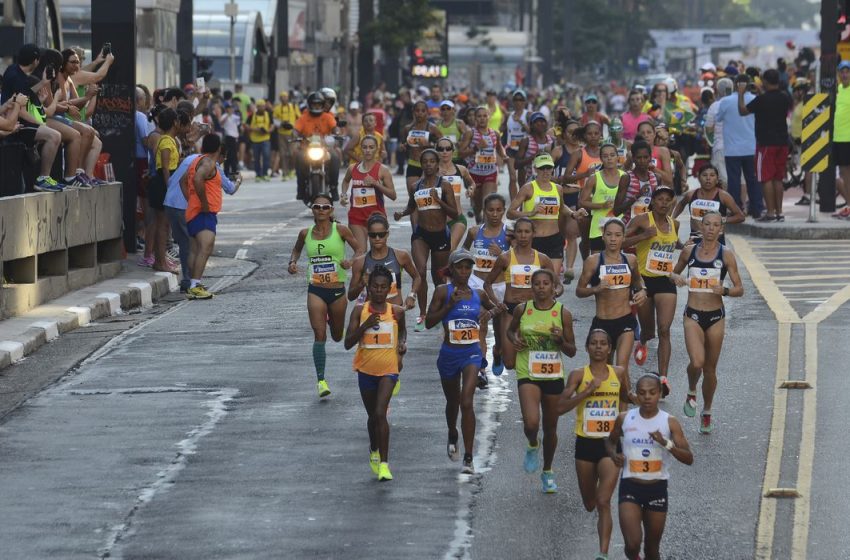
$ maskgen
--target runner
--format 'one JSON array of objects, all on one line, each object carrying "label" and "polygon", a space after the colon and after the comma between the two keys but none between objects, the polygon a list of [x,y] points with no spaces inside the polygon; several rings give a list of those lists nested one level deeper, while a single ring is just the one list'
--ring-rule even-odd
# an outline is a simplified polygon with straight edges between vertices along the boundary
[{"label": "runner", "polygon": [[[367,221],[374,212],[386,216],[384,197],[395,200],[397,196],[393,182],[392,173],[387,167],[379,162],[379,143],[375,137],[366,135],[362,138],[360,144],[362,161],[349,166],[344,177],[340,202],[344,207],[351,203],[348,213],[349,226],[354,234],[360,247],[366,247],[367,235]],[[351,197],[347,195],[351,185]]]},{"label": "runner", "polygon": [[300,231],[289,261],[288,270],[290,274],[298,274],[297,263],[302,251],[306,245],[308,261],[308,285],[307,308],[314,339],[312,350],[317,379],[317,391],[320,399],[331,394],[325,375],[327,328],[330,327],[331,337],[336,342],[342,340],[347,303],[344,283],[347,269],[351,268],[351,260],[345,258],[345,242],[351,246],[357,258],[363,251],[349,228],[334,221],[333,216],[334,207],[330,195],[322,193],[314,196],[310,204],[315,224]]},{"label": "runner", "polygon": [[622,214],[624,223],[628,224],[633,217],[648,212],[652,195],[657,187],[661,184],[661,177],[654,171],[650,170],[652,149],[642,138],[638,138],[631,146],[631,157],[634,168],[621,177],[614,205],[614,212]]},{"label": "runner", "polygon": [[[502,301],[508,314],[512,316],[514,309],[520,304],[533,298],[531,280],[532,275],[537,269],[545,268],[555,273],[550,258],[532,248],[535,225],[531,218],[521,217],[514,222],[513,240],[512,247],[499,255],[484,283],[484,288],[492,301],[498,301],[494,288],[498,283],[505,282],[505,291]],[[501,339],[502,349],[502,360],[505,367],[511,369],[515,368],[516,352],[513,346],[506,338],[506,331],[510,320],[499,320],[499,330],[498,335]],[[563,286],[556,282],[555,291],[556,298],[563,293]]]},{"label": "runner", "polygon": [[[702,227],[702,239],[691,245],[686,246],[681,253],[671,278],[677,286],[688,285],[688,299],[683,321],[686,347],[690,358],[687,370],[689,387],[684,406],[684,414],[689,417],[695,417],[697,401],[696,391],[699,378],[703,377],[702,388],[704,406],[701,415],[700,432],[708,434],[713,428],[711,411],[717,384],[716,371],[725,332],[725,312],[722,297],[741,297],[744,292],[735,255],[732,251],[719,242],[723,229],[722,217],[717,211],[709,210],[701,217]],[[732,288],[723,286],[727,271],[732,282]],[[688,279],[680,276],[686,265],[688,269]]]},{"label": "runner", "polygon": [[506,153],[508,157],[509,189],[509,196],[511,200],[515,197],[519,187],[522,183],[518,182],[516,165],[515,161],[521,143],[527,136],[529,132],[529,112],[527,108],[527,94],[521,89],[517,89],[512,96],[513,110],[508,116],[503,126],[503,136],[506,146]]},{"label": "runner", "polygon": [[439,105],[440,119],[436,123],[440,138],[449,138],[453,144],[452,161],[457,164],[465,166],[465,160],[460,157],[459,146],[463,141],[468,141],[472,134],[470,127],[456,117],[456,108],[454,103],[449,100],[443,100]]},{"label": "runner", "polygon": [[[619,521],[625,543],[625,556],[630,560],[639,560],[642,542],[645,560],[660,560],[660,545],[668,512],[668,483],[669,475],[665,450],[677,460],[687,465],[692,465],[694,458],[680,424],[677,419],[658,407],[662,389],[659,378],[651,374],[641,376],[636,385],[636,391],[639,408],[633,408],[619,415],[609,436],[605,441],[607,453],[616,466],[623,469],[619,487]],[[622,454],[617,448],[622,440]]]},{"label": "runner", "polygon": [[587,216],[585,211],[575,212],[563,204],[562,187],[551,180],[554,169],[554,161],[547,152],[534,158],[534,166],[537,178],[522,187],[512,201],[507,213],[508,218],[513,219],[527,217],[535,221],[536,225],[532,247],[546,255],[551,259],[554,272],[560,276],[565,240],[559,225],[560,213],[564,212],[574,219],[578,216]]},{"label": "runner", "polygon": [[455,250],[463,239],[467,229],[467,218],[463,211],[462,200],[462,193],[469,197],[470,189],[474,190],[475,185],[473,180],[465,166],[453,162],[453,155],[456,151],[453,141],[448,137],[443,136],[437,143],[436,148],[440,160],[438,171],[444,182],[450,184],[454,193],[459,215],[448,223],[451,240],[451,251]]},{"label": "runner", "polygon": [[624,139],[623,132],[624,129],[622,120],[618,117],[613,118],[609,127],[609,131],[610,137],[603,142],[610,143],[616,147],[618,155],[618,168],[625,170],[631,169],[632,163],[630,160],[630,149],[632,142]]},{"label": "runner", "polygon": [[636,363],[641,366],[645,363],[647,355],[646,343],[654,337],[657,323],[659,341],[658,350],[658,369],[665,398],[670,391],[667,377],[671,351],[670,328],[674,317],[676,305],[676,288],[670,279],[673,268],[675,249],[680,245],[675,221],[668,215],[675,196],[672,188],[661,185],[652,193],[650,212],[633,217],[628,225],[624,247],[636,246],[637,262],[647,293],[648,302],[637,309],[641,332],[634,354]]},{"label": "runner", "polygon": [[[405,310],[412,309],[416,304],[417,298],[422,280],[415,267],[411,255],[406,251],[389,247],[388,240],[390,231],[389,223],[383,214],[375,213],[370,216],[367,225],[370,248],[366,253],[355,258],[352,263],[351,272],[351,280],[348,291],[348,301],[358,300],[361,304],[366,298],[366,289],[369,276],[376,266],[381,266],[387,269],[392,273],[393,277],[389,292],[386,297],[389,302],[396,305],[404,305]],[[402,269],[412,278],[411,292],[402,301]],[[421,314],[425,313],[425,304],[421,304]]]},{"label": "runner", "polygon": [[[499,255],[510,249],[507,229],[503,221],[506,206],[504,197],[497,193],[492,193],[484,199],[484,224],[471,227],[464,243],[464,248],[472,251],[475,261],[473,273],[469,280],[470,287],[477,289],[484,289],[484,282],[491,271]],[[501,355],[501,328],[502,314],[496,314],[493,318],[494,340],[492,372],[498,377],[503,373],[504,367]],[[505,281],[493,284],[494,302],[498,303],[504,301]],[[486,357],[486,323],[482,328],[482,351]],[[488,384],[484,367],[479,373],[479,386]]]},{"label": "runner", "polygon": [[579,196],[579,206],[590,212],[591,217],[588,235],[590,253],[596,253],[605,249],[605,244],[602,238],[602,226],[604,221],[612,217],[620,217],[619,215],[615,215],[613,209],[621,178],[626,173],[618,168],[618,156],[616,148],[613,144],[604,144],[600,149],[602,168],[598,171],[585,182]]},{"label": "runner", "polygon": [[[581,125],[576,121],[569,118],[561,129],[557,144],[551,153],[556,165],[555,172],[556,180],[562,187],[564,195],[563,203],[573,211],[577,210],[580,187],[571,183],[572,177],[565,174],[566,168],[573,154],[577,151],[581,151],[582,146],[574,137],[574,132]],[[578,252],[579,222],[585,219],[569,220],[565,214],[559,219],[559,226],[566,239],[566,261],[564,267],[564,283],[569,284],[575,276],[574,269],[575,262]]]},{"label": "runner", "polygon": [[542,490],[546,493],[554,493],[558,491],[552,465],[558,441],[557,424],[560,413],[558,405],[564,390],[563,354],[574,358],[576,351],[572,315],[555,297],[556,276],[547,268],[531,273],[532,299],[515,307],[506,335],[518,353],[516,357],[516,375],[525,435],[528,441],[524,461],[524,470],[529,473],[536,472],[540,466],[538,433],[540,429],[542,410],[543,440],[543,469],[541,474]]},{"label": "runner", "polygon": [[597,525],[600,553],[596,556],[596,560],[607,560],[613,524],[610,501],[617,483],[619,469],[607,454],[605,442],[620,412],[625,411],[631,395],[628,373],[623,368],[609,365],[606,361],[613,350],[611,337],[605,330],[591,327],[585,345],[590,361],[588,365],[571,371],[567,380],[566,387],[559,399],[558,410],[560,415],[576,408],[575,435],[575,465],[579,488],[585,509],[590,512],[596,509],[598,518]]},{"label": "runner", "polygon": [[584,262],[583,269],[576,288],[576,297],[583,298],[594,296],[596,301],[596,314],[591,323],[591,329],[599,329],[605,331],[611,339],[612,343],[609,363],[616,363],[628,376],[629,366],[637,328],[637,322],[632,312],[631,299],[638,308],[646,302],[646,293],[642,279],[638,272],[636,256],[621,252],[627,226],[620,219],[612,218],[607,221],[603,227],[602,239],[606,248],[598,253],[590,255]]},{"label": "runner", "polygon": [[446,401],[445,413],[448,429],[447,454],[452,461],[459,459],[457,422],[458,410],[462,411],[461,428],[464,446],[462,473],[474,475],[473,453],[476,422],[473,402],[478,371],[483,358],[479,342],[480,320],[492,318],[495,306],[484,290],[471,288],[468,283],[475,260],[470,252],[462,249],[451,253],[449,269],[451,284],[437,286],[426,317],[426,325],[429,329],[441,321],[444,329],[444,341],[441,347],[437,364]]},{"label": "runner", "polygon": [[[424,101],[417,101],[413,106],[413,121],[403,129],[402,137],[407,139],[401,143],[398,148],[400,152],[407,152],[408,158],[407,162],[406,181],[408,193],[412,195],[414,188],[422,174],[422,167],[420,163],[420,157],[423,150],[432,146],[441,135],[438,129],[428,121],[428,107]],[[410,219],[413,226],[416,222],[416,215]]]},{"label": "runner", "polygon": [[537,175],[533,165],[530,173],[528,168],[540,153],[551,153],[555,144],[555,140],[553,136],[547,133],[548,123],[542,112],[533,112],[529,118],[531,132],[521,141],[514,164],[516,168],[518,185],[523,185],[534,180]]},{"label": "runner", "polygon": [[655,145],[656,129],[652,122],[648,121],[643,121],[638,126],[638,136],[642,138],[648,145],[652,147],[652,153],[650,163],[650,170],[658,173],[662,180],[662,184],[668,186],[673,186],[673,175],[670,151],[666,148]]},{"label": "runner", "polygon": [[[675,220],[688,206],[691,220],[691,228],[690,239],[695,242],[702,237],[702,218],[709,212],[716,212],[721,216],[723,223],[741,223],[745,221],[746,217],[731,195],[720,188],[718,169],[714,165],[709,163],[701,168],[698,176],[700,187],[688,192],[680,200],[675,209],[672,216]],[[721,233],[718,242],[725,245],[725,234]]]},{"label": "runner", "polygon": [[486,107],[477,107],[475,115],[476,125],[467,143],[460,146],[460,155],[467,158],[469,172],[475,183],[475,187],[471,194],[471,200],[476,223],[482,223],[482,207],[483,199],[489,194],[497,190],[497,172],[501,162],[507,157],[496,131],[488,127],[489,111]]},{"label": "runner", "polygon": [[656,125],[655,147],[667,149],[670,155],[671,167],[671,175],[673,179],[672,185],[676,193],[681,193],[687,189],[687,184],[688,172],[687,167],[680,152],[668,146],[670,139],[670,133],[665,124],[660,123]]},{"label": "runner", "polygon": [[385,161],[387,154],[383,134],[376,130],[377,121],[374,113],[366,113],[362,118],[362,125],[358,130],[357,134],[350,137],[343,150],[344,157],[353,163],[364,162],[364,156],[362,149],[362,140],[367,137],[372,137],[375,141],[377,145],[376,154],[374,160],[379,162]]},{"label": "runner", "polygon": [[367,426],[370,444],[369,465],[379,481],[389,481],[393,478],[388,465],[388,453],[390,429],[387,419],[387,412],[402,366],[402,358],[406,351],[406,331],[404,309],[387,301],[387,296],[393,283],[393,273],[381,265],[373,269],[369,279],[369,298],[365,303],[355,305],[350,317],[344,343],[346,350],[358,345],[353,362],[353,368],[357,373],[361,397],[368,416]]},{"label": "runner", "polygon": [[[576,183],[583,188],[588,178],[596,173],[602,166],[600,151],[602,136],[602,128],[598,122],[592,121],[585,125],[574,129],[572,135],[577,142],[585,144],[580,150],[576,150],[572,155],[566,167],[562,176],[561,184],[567,183]],[[583,260],[590,254],[589,238],[591,219],[582,219],[578,222],[581,238],[579,246]]]},{"label": "runner", "polygon": [[418,223],[413,227],[412,242],[412,253],[415,265],[421,279],[418,297],[420,301],[420,315],[417,319],[415,332],[425,331],[425,315],[422,311],[423,302],[427,301],[427,275],[429,254],[431,259],[431,276],[435,287],[445,282],[438,272],[446,266],[450,250],[451,239],[447,221],[458,216],[456,199],[451,188],[438,174],[438,154],[434,149],[428,148],[422,152],[420,158],[423,175],[415,185],[404,212],[394,212],[395,222],[415,212],[419,214]]}]

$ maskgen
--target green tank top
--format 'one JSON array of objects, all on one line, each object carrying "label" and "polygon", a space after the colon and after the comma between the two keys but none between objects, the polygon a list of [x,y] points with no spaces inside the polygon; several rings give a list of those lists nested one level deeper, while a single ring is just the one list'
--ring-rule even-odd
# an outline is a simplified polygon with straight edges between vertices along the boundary
[{"label": "green tank top", "polygon": [[342,268],[341,264],[345,257],[345,242],[337,230],[337,223],[333,221],[331,233],[326,239],[317,240],[313,238],[313,230],[315,226],[309,226],[305,240],[305,246],[308,258],[307,279],[309,284],[319,286],[337,284],[346,280],[346,271]]},{"label": "green tank top", "polygon": [[[601,169],[595,173],[596,183],[591,202],[594,203],[603,203],[608,200],[614,201],[619,187],[619,178],[626,174],[623,170],[618,170],[618,182],[612,186],[607,184],[604,180]],[[601,237],[604,218],[619,217],[622,215],[615,216],[612,209],[604,208],[591,210],[591,221],[589,237],[592,239]]]},{"label": "green tank top", "polygon": [[562,318],[562,304],[556,301],[552,308],[545,310],[540,310],[535,307],[533,301],[528,301],[520,321],[519,331],[528,347],[518,353],[515,367],[517,379],[528,379],[541,381],[563,379],[564,371],[560,349],[551,335],[550,330],[553,325],[563,329]]},{"label": "green tank top", "polygon": [[459,153],[458,144],[461,138],[461,136],[457,122],[457,119],[453,120],[451,125],[447,126],[442,126],[442,121],[438,121],[436,124],[437,129],[441,132],[441,137],[447,137],[451,139],[455,147],[453,153],[453,159],[459,159]]},{"label": "green tank top", "polygon": [[530,217],[534,220],[558,220],[562,201],[559,191],[554,183],[550,183],[550,190],[546,191],[542,190],[537,180],[533,180],[531,184],[533,191],[531,197],[523,202],[522,207],[522,212],[531,212],[539,204],[543,205],[545,211]]}]

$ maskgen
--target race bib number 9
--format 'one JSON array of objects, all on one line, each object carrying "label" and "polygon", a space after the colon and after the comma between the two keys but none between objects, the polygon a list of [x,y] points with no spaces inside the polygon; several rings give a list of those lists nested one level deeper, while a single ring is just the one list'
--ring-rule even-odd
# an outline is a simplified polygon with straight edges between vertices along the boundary
[{"label": "race bib number 9", "polygon": [[466,345],[479,343],[479,324],[475,321],[467,319],[456,319],[448,321],[448,325],[450,340],[453,344],[457,344]]},{"label": "race bib number 9", "polygon": [[358,187],[353,189],[352,194],[352,206],[355,208],[360,208],[373,206],[377,206],[377,197],[375,189],[370,187]]},{"label": "race bib number 9", "polygon": [[559,351],[529,351],[529,360],[528,364],[529,376],[533,379],[558,379],[562,377],[562,365]]}]

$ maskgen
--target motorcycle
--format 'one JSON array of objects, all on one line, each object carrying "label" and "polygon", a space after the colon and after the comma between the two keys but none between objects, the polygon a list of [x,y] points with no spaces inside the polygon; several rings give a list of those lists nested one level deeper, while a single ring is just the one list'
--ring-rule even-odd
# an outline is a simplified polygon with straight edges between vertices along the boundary
[{"label": "motorcycle", "polygon": [[[317,195],[321,193],[329,193],[328,170],[328,164],[330,160],[330,155],[328,147],[320,135],[312,135],[309,138],[305,153],[308,171],[307,175],[306,194],[303,201],[306,205]],[[335,143],[333,137],[329,138]]]}]

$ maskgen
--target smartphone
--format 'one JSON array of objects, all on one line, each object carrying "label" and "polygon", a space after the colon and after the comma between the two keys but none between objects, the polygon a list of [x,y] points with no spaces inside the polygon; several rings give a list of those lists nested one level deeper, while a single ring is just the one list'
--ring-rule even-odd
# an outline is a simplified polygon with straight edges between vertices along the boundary
[{"label": "smartphone", "polygon": [[195,81],[197,92],[201,93],[205,92],[206,88],[205,87],[205,78],[203,77],[197,77]]},{"label": "smartphone", "polygon": [[46,76],[48,80],[54,80],[56,77],[56,70],[53,66],[48,66],[46,69]]},{"label": "smartphone", "polygon": [[102,52],[104,56],[106,55],[111,54],[112,51],[111,42],[105,42],[102,48]]}]

